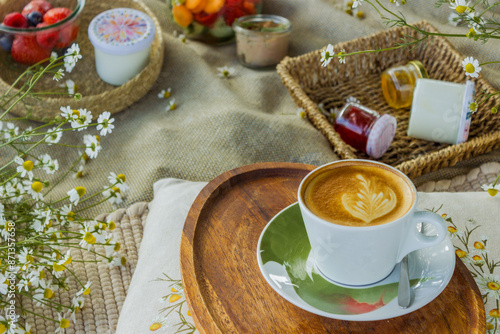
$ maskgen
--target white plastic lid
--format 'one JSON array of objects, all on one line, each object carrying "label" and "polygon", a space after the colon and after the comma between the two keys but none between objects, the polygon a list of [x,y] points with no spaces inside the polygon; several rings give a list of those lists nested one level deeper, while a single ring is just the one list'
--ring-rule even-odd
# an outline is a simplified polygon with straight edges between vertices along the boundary
[{"label": "white plastic lid", "polygon": [[366,153],[370,156],[374,158],[379,158],[386,152],[393,140],[396,130],[397,123],[396,119],[392,116],[387,114],[383,114],[380,118],[376,120],[368,136],[366,147]]},{"label": "white plastic lid", "polygon": [[88,29],[88,35],[91,42],[95,48],[105,53],[116,55],[127,55],[141,51],[150,46],[155,36],[155,26],[153,21],[149,16],[142,12],[131,8],[115,8],[103,12],[96,16],[91,22]]}]

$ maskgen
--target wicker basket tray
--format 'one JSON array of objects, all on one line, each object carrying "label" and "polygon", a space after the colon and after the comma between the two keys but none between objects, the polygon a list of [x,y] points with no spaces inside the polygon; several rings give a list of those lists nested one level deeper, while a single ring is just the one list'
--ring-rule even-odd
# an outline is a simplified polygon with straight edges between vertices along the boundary
[{"label": "wicker basket tray", "polygon": [[[60,106],[69,106],[74,109],[85,108],[92,111],[95,117],[104,111],[108,111],[113,114],[123,110],[144,96],[151,88],[158,77],[163,62],[164,46],[160,24],[152,11],[140,0],[115,0],[111,1],[87,0],[81,15],[81,21],[79,33],[75,42],[79,44],[81,50],[82,58],[71,73],[67,73],[61,82],[70,79],[74,81],[83,97],[81,101],[76,101],[72,98],[55,95],[44,95],[40,98],[35,98],[28,96],[11,111],[14,115],[25,117],[30,112],[29,118],[38,121],[49,121],[61,113]],[[94,49],[88,38],[87,32],[90,21],[97,15],[107,9],[125,7],[136,9],[144,12],[152,18],[156,27],[156,35],[151,47],[150,61],[147,66],[136,76],[126,83],[118,87],[110,85],[101,80],[96,71]],[[3,52],[0,55],[0,94],[4,93],[24,70],[25,68],[13,62],[7,53]],[[50,75],[45,75],[34,88],[34,92],[42,92],[53,91],[57,84]],[[2,11],[6,8],[2,7]]]},{"label": "wicker basket tray", "polygon": [[[500,116],[491,114],[491,108],[500,103],[497,97],[489,99],[487,103],[481,105],[478,111],[473,114],[469,138],[467,142],[457,145],[441,144],[408,137],[406,133],[410,114],[410,108],[395,110],[386,104],[380,85],[380,76],[383,71],[391,66],[403,64],[411,60],[420,60],[429,72],[429,78],[453,82],[464,83],[466,78],[461,64],[464,58],[444,37],[434,37],[412,49],[403,49],[377,53],[362,54],[346,58],[346,63],[341,65],[336,58],[326,67],[321,67],[321,49],[295,58],[286,57],[276,69],[297,105],[303,108],[312,124],[323,133],[332,145],[336,153],[343,159],[371,159],[365,153],[358,151],[345,143],[334,129],[333,125],[319,109],[318,104],[323,103],[325,109],[340,108],[345,104],[346,98],[354,96],[364,105],[382,114],[388,113],[396,117],[398,124],[395,137],[389,149],[378,161],[394,166],[410,177],[414,177],[449,166],[453,166],[458,162],[492,150],[500,146]],[[357,39],[334,46],[336,52],[344,48],[348,52],[389,47],[401,42],[402,34],[418,37],[413,29],[394,28],[371,36]],[[488,82],[481,77],[474,79],[477,93],[484,91],[491,93],[495,91]],[[436,28],[422,20],[416,25],[429,31],[437,32]]]}]

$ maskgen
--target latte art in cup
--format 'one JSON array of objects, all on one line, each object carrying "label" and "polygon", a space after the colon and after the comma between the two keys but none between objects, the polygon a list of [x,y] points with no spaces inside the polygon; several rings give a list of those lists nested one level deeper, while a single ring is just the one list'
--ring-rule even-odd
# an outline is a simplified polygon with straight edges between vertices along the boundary
[{"label": "latte art in cup", "polygon": [[336,224],[350,226],[366,226],[379,225],[391,222],[403,216],[408,212],[415,200],[413,189],[406,179],[397,174],[393,171],[381,165],[365,164],[357,162],[356,164],[334,164],[327,168],[322,169],[308,178],[302,192],[302,197],[307,208],[315,215],[326,221]]}]

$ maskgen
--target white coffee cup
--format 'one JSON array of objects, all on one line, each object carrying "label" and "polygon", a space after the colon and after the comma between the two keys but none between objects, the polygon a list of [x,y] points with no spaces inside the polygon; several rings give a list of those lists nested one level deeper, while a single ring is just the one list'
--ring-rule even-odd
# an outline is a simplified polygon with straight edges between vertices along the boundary
[{"label": "white coffee cup", "polygon": [[[415,187],[408,177],[393,167],[378,162],[367,160],[340,160],[316,168],[303,179],[298,189],[298,201],[311,247],[312,255],[318,270],[328,279],[345,285],[365,285],[377,282],[388,276],[399,262],[409,253],[416,250],[441,244],[446,235],[447,229],[443,218],[436,213],[416,210],[417,194]],[[349,226],[331,222],[332,218],[320,218],[318,213],[314,214],[305,203],[304,195],[307,187],[315,177],[325,172],[338,174],[338,180],[334,180],[336,191],[331,193],[331,200],[342,195],[342,208],[336,211],[349,216],[351,212],[356,214],[343,223],[357,222],[358,226]],[[377,225],[363,222],[358,217],[365,217],[360,212],[359,199],[371,198],[364,196],[367,192],[371,196],[380,196],[379,206],[386,211],[373,209],[369,212],[385,212],[392,207],[394,212],[399,207],[402,211],[399,216]],[[418,231],[418,224],[423,222],[433,225],[438,235],[430,237],[425,236]],[[348,184],[362,184],[360,188],[350,186],[346,189],[338,188],[339,181]],[[390,180],[396,181],[401,185],[396,189],[389,188]],[[399,202],[394,195],[400,190],[407,196],[399,196]],[[350,198],[358,201],[354,207],[348,203]],[[340,171],[351,173],[340,178]],[[371,174],[362,175],[369,169]],[[378,220],[385,220],[383,216],[379,216]],[[390,211],[384,216],[390,217]],[[347,180],[355,175],[355,179]]]}]

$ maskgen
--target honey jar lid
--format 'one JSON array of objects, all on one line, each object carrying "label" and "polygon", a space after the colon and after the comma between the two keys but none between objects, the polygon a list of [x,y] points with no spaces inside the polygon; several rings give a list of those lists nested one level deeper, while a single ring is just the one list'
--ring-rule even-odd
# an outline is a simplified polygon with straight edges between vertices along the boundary
[{"label": "honey jar lid", "polygon": [[410,64],[414,66],[420,73],[423,79],[424,78],[428,78],[428,74],[427,71],[424,66],[421,62],[417,60],[414,60],[407,63]]},{"label": "honey jar lid", "polygon": [[127,55],[141,51],[150,46],[154,39],[155,35],[155,26],[153,20],[146,14],[138,10],[127,8],[114,8],[103,12],[96,16],[90,23],[88,30],[88,35],[91,42],[95,48],[105,53],[116,55]]},{"label": "honey jar lid", "polygon": [[389,114],[385,114],[378,118],[375,122],[372,127],[367,139],[366,149],[366,153],[370,156],[377,159],[381,157],[387,150],[392,142],[396,131],[397,122],[395,118]]}]

